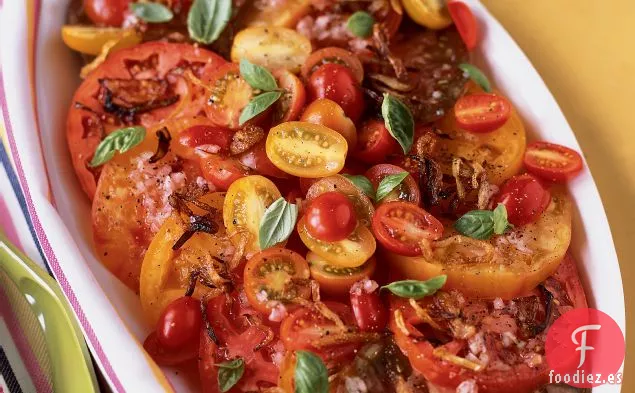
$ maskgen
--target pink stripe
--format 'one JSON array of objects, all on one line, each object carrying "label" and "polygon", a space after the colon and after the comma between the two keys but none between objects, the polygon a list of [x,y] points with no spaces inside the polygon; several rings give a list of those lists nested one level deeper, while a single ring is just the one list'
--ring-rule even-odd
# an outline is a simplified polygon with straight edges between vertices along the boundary
[{"label": "pink stripe", "polygon": [[0,197],[0,227],[11,243],[19,249],[22,250],[17,231],[13,222],[8,208],[1,194]]},{"label": "pink stripe", "polygon": [[0,289],[0,315],[2,315],[6,322],[10,333],[17,348],[36,389],[37,392],[52,392],[52,388],[49,380],[43,371],[29,344],[16,316],[11,307],[5,292]]}]

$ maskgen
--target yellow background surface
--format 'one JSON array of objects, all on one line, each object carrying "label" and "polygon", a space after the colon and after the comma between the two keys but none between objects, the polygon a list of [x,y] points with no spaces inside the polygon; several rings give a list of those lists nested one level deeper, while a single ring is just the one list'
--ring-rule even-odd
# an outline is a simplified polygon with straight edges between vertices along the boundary
[{"label": "yellow background surface", "polygon": [[530,59],[557,100],[579,141],[598,187],[608,216],[620,263],[625,292],[627,333],[627,354],[622,393],[635,392],[635,315],[630,311],[635,305],[635,120],[635,17],[635,0],[598,1],[594,0],[481,0],[509,32]]}]

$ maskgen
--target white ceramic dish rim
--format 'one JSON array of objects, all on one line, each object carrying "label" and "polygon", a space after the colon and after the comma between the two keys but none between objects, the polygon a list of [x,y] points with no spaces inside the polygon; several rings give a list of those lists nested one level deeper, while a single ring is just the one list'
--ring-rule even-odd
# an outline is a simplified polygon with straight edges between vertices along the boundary
[{"label": "white ceramic dish rim", "polygon": [[[93,255],[88,214],[91,208],[76,183],[62,134],[70,98],[77,83],[77,62],[60,40],[59,29],[64,22],[67,0],[27,0],[35,9],[36,59],[35,81],[29,76],[29,41],[27,7],[16,1],[0,2],[2,33],[0,37],[1,58],[0,99],[12,155],[37,235],[50,265],[78,317],[94,356],[113,391],[159,391],[168,388],[137,342],[147,335],[148,328],[139,320],[140,308],[136,297],[103,268]],[[519,110],[530,134],[580,150],[580,146],[553,97],[532,65],[505,30],[477,0],[467,0],[478,20],[482,31],[480,47],[475,55],[476,63],[486,69],[497,87],[507,95]],[[625,310],[620,270],[607,219],[595,184],[589,171],[585,171],[570,184],[569,189],[577,209],[575,216],[571,251],[578,262],[591,305],[609,314],[625,333]],[[168,371],[166,375],[177,391],[190,389],[185,380]],[[619,386],[605,386],[594,388],[594,392],[620,392]],[[29,87],[35,82],[36,96],[34,101]],[[36,115],[32,105],[35,101],[38,109]]]}]

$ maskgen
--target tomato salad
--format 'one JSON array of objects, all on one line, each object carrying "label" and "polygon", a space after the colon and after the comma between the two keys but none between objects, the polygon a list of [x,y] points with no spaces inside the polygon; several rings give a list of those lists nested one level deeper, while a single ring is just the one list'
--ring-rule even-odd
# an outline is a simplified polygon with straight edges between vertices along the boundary
[{"label": "tomato salad", "polygon": [[566,392],[578,390],[549,385],[544,349],[546,330],[562,313],[587,304],[574,261],[569,257],[572,205],[564,185],[584,168],[578,152],[543,140],[527,143],[524,125],[514,105],[470,61],[471,51],[479,45],[479,24],[468,6],[460,1],[404,0],[293,0],[246,2],[242,0],[78,0],[73,3],[61,35],[68,46],[82,54],[86,65],[67,117],[66,138],[79,184],[91,202],[95,251],[105,266],[138,294],[150,330],[143,346],[158,365],[198,369],[202,392],[425,392],[496,393]]}]

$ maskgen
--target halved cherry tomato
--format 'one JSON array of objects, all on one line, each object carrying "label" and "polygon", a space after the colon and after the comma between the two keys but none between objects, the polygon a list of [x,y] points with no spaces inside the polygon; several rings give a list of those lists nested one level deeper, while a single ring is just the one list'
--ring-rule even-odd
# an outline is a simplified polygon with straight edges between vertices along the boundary
[{"label": "halved cherry tomato", "polygon": [[245,26],[276,26],[294,28],[297,22],[309,12],[311,8],[311,0],[290,0],[286,1],[268,0],[260,3],[256,6],[241,7],[241,13],[237,19],[238,23]]},{"label": "halved cherry tomato", "polygon": [[469,94],[459,98],[454,107],[454,114],[457,122],[460,127],[466,130],[477,133],[488,133],[496,130],[505,124],[510,116],[511,110],[511,106],[508,100],[501,96],[496,94],[484,94]]},{"label": "halved cherry tomato", "polygon": [[339,133],[324,126],[305,122],[287,122],[272,128],[267,136],[266,145],[267,155],[274,165],[285,172],[296,176],[310,178],[322,177],[336,174],[343,168],[348,148],[346,140]]},{"label": "halved cherry tomato", "polygon": [[447,2],[447,7],[451,17],[465,44],[468,49],[471,50],[475,48],[478,40],[478,24],[471,10],[465,3],[455,0]]},{"label": "halved cherry tomato", "polygon": [[341,296],[348,295],[351,286],[356,282],[371,277],[375,270],[376,264],[376,258],[372,257],[362,265],[354,268],[344,267],[340,267],[333,265],[317,254],[313,252],[308,252],[306,259],[310,267],[311,277],[320,284],[320,290],[325,293],[332,296]]},{"label": "halved cherry tomato", "polygon": [[330,99],[340,105],[348,117],[355,123],[363,113],[365,105],[364,96],[359,84],[352,72],[347,66],[332,63],[328,63],[321,66],[311,74],[310,78],[307,84],[307,88],[310,101],[322,98]]},{"label": "halved cherry tomato", "polygon": [[306,228],[310,235],[317,239],[327,242],[339,241],[344,239],[350,235],[357,225],[357,220],[353,204],[348,197],[341,193],[333,191],[321,194],[311,201],[305,212]]},{"label": "halved cherry tomato", "polygon": [[289,177],[289,175],[274,165],[267,155],[266,150],[265,142],[262,141],[252,148],[238,157],[239,161],[245,166],[252,169],[261,175],[284,179]]},{"label": "halved cherry tomato", "polygon": [[399,150],[398,142],[393,138],[385,126],[384,122],[379,120],[370,120],[362,125],[358,140],[357,148],[353,155],[365,163],[374,164],[384,162],[387,156]]},{"label": "halved cherry tomato", "polygon": [[373,205],[369,198],[358,188],[350,181],[346,178],[340,175],[333,175],[319,180],[310,186],[306,194],[306,199],[309,204],[320,195],[327,192],[336,191],[345,195],[351,200],[355,209],[357,219],[361,225],[369,227],[375,210]]},{"label": "halved cherry tomato", "polygon": [[220,190],[223,191],[228,190],[231,185],[237,180],[249,175],[250,173],[249,169],[242,165],[239,161],[234,158],[225,158],[215,155],[207,155],[200,159],[200,165],[204,178]]},{"label": "halved cherry tomato", "polygon": [[159,341],[156,332],[152,332],[146,339],[143,344],[143,346],[153,360],[160,366],[174,366],[196,358],[199,350],[199,343],[197,339],[194,343],[189,342],[185,345],[172,349],[164,347]]},{"label": "halved cherry tomato", "polygon": [[545,180],[557,182],[564,182],[576,176],[582,170],[583,164],[580,154],[574,150],[561,145],[541,141],[537,141],[528,145],[524,157],[524,164],[527,171]]},{"label": "halved cherry tomato", "polygon": [[121,29],[123,28],[68,25],[62,26],[62,38],[65,44],[70,48],[81,53],[97,56],[102,53],[104,45],[110,41],[118,42],[113,50],[117,48],[121,49],[131,47],[141,43],[142,37],[133,28]]},{"label": "halved cherry tomato", "polygon": [[344,49],[336,47],[327,47],[315,51],[311,54],[303,65],[301,72],[304,79],[309,80],[312,74],[322,65],[332,63],[345,66],[350,69],[358,84],[362,83],[364,76],[364,69],[358,57]]},{"label": "halved cherry tomato", "polygon": [[375,239],[370,231],[364,225],[358,225],[352,233],[346,239],[335,242],[325,242],[315,238],[310,235],[307,230],[305,216],[299,220],[297,227],[298,232],[305,245],[312,251],[324,258],[331,264],[341,267],[357,267],[362,265],[374,254],[376,247]]},{"label": "halved cherry tomato", "polygon": [[187,158],[192,159],[209,154],[227,154],[231,143],[233,132],[226,128],[217,126],[200,124],[190,127],[179,132],[176,145],[174,150],[180,155]]},{"label": "halved cherry tomato", "polygon": [[551,200],[551,195],[548,189],[535,177],[530,174],[522,174],[511,178],[504,183],[496,199],[497,203],[501,203],[506,206],[509,222],[518,226],[528,224],[536,221],[547,207]]},{"label": "halved cherry tomato", "polygon": [[374,215],[372,224],[373,232],[381,244],[387,249],[401,255],[414,256],[423,254],[422,243],[439,239],[443,233],[443,224],[431,214],[416,205],[406,202],[395,201],[381,204]]},{"label": "halved cherry tomato", "polygon": [[239,128],[239,118],[242,111],[251,100],[254,94],[251,86],[240,76],[240,72],[238,64],[234,63],[227,63],[217,69],[208,76],[205,77],[205,82],[208,83],[211,89],[208,105],[204,106],[207,117],[219,126],[235,129]]},{"label": "halved cherry tomato", "polygon": [[124,20],[124,15],[127,10],[132,0],[84,0],[83,3],[84,7],[83,8],[87,16],[96,24],[102,26],[107,26],[120,27]]},{"label": "halved cherry tomato", "polygon": [[[421,200],[421,194],[418,185],[410,173],[393,191],[378,202],[386,202],[400,200],[406,202],[410,202],[419,205]],[[376,190],[381,182],[386,176],[406,172],[406,170],[394,165],[388,164],[380,164],[372,167],[367,171],[365,175],[371,182],[374,188]]]},{"label": "halved cherry tomato", "polygon": [[304,111],[301,118],[301,121],[322,125],[334,130],[341,134],[347,141],[349,149],[353,149],[357,143],[357,134],[355,126],[351,119],[347,117],[342,108],[336,103],[328,99],[319,99],[312,102]]},{"label": "halved cherry tomato", "polygon": [[388,309],[383,303],[379,295],[379,289],[377,283],[368,279],[364,279],[355,283],[350,290],[350,301],[357,325],[361,331],[370,332],[380,332],[385,328],[388,321]]},{"label": "halved cherry tomato", "polygon": [[278,87],[284,91],[283,96],[275,103],[273,117],[274,124],[297,120],[300,116],[301,112],[306,100],[306,94],[304,86],[298,77],[286,69],[278,69],[273,72],[273,76],[277,79]]},{"label": "halved cherry tomato", "polygon": [[312,295],[309,281],[310,273],[307,261],[300,255],[290,250],[282,248],[270,248],[251,257],[245,267],[244,288],[248,301],[257,311],[267,314],[279,303],[285,305],[292,304],[299,299],[307,299]]},{"label": "halved cherry tomato", "polygon": [[229,187],[223,208],[223,220],[232,241],[236,246],[240,244],[244,236],[248,236],[246,248],[247,252],[260,251],[259,242],[259,235],[260,223],[266,209],[276,200],[281,197],[280,192],[272,181],[262,176],[256,175],[252,175],[237,180]]},{"label": "halved cherry tomato", "polygon": [[453,22],[446,7],[445,1],[433,0],[402,0],[403,5],[410,18],[418,24],[433,29],[442,29],[448,26]]},{"label": "halved cherry tomato", "polygon": [[156,329],[157,339],[164,348],[173,349],[189,345],[193,342],[198,342],[200,330],[202,325],[202,316],[199,301],[191,296],[183,296],[172,301],[163,311],[158,320]]}]

